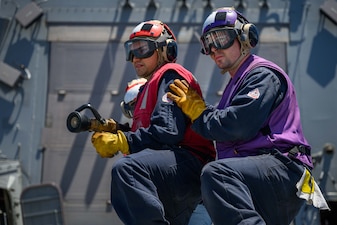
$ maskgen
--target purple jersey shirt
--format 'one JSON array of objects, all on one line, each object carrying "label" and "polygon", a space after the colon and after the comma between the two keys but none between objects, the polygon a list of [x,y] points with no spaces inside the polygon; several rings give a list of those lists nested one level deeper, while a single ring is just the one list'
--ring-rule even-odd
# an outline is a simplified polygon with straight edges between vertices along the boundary
[{"label": "purple jersey shirt", "polygon": [[[240,86],[249,72],[258,67],[266,67],[279,72],[285,79],[287,83],[287,91],[281,103],[272,111],[263,127],[268,127],[269,132],[267,134],[261,129],[255,137],[248,140],[234,141],[216,141],[217,153],[218,159],[234,157],[241,157],[259,154],[259,149],[270,149],[275,148],[281,151],[282,153],[287,154],[289,150],[295,146],[303,146],[310,151],[310,147],[303,134],[300,118],[300,113],[294,88],[287,74],[279,67],[275,64],[267,60],[252,54],[243,64],[237,72],[234,77],[227,86],[217,108],[221,110],[229,106],[234,95],[240,90]],[[310,156],[302,153],[297,153],[296,158],[311,167],[313,166],[312,161]],[[255,94],[253,89],[250,93],[254,98],[254,94],[259,95],[258,90]],[[255,114],[260,112],[251,112]]]}]

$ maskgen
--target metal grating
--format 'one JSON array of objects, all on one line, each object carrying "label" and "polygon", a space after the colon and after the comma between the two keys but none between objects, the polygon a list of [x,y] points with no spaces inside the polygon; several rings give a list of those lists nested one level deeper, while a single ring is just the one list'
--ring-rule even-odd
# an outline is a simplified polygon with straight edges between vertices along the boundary
[{"label": "metal grating", "polygon": [[23,217],[24,224],[27,225],[45,224],[46,225],[63,225],[64,223],[62,207],[60,193],[59,189],[53,184],[43,184],[41,185],[31,186],[27,188],[22,192],[21,199],[21,205]]}]

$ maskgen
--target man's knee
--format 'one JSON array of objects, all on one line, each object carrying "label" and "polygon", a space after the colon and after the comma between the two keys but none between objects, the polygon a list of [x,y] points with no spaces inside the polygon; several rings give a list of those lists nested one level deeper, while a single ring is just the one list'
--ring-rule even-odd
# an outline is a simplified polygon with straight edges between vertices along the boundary
[{"label": "man's knee", "polygon": [[207,190],[213,186],[214,180],[214,175],[218,174],[217,173],[216,170],[217,172],[216,164],[213,162],[206,164],[202,170],[200,180],[201,178],[201,186],[202,192],[207,192]]},{"label": "man's knee", "polygon": [[112,182],[113,181],[116,179],[120,179],[130,174],[132,174],[132,164],[130,159],[126,157],[121,157],[123,158],[118,159],[114,164],[112,168],[111,174],[112,178]]}]

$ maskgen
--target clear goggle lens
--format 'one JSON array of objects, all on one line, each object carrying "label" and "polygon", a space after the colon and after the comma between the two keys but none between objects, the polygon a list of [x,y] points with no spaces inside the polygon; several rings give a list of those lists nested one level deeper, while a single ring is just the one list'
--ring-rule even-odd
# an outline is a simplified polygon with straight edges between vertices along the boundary
[{"label": "clear goggle lens", "polygon": [[153,55],[153,54],[155,50],[162,46],[161,43],[156,42],[152,40],[140,39],[142,40],[133,39],[128,41],[124,43],[124,45],[126,56],[126,60],[128,61],[132,61],[133,57],[140,58],[140,59],[147,58]]},{"label": "clear goggle lens", "polygon": [[213,47],[217,49],[226,49],[233,45],[235,39],[238,35],[238,31],[234,29],[230,29],[226,28],[226,29],[213,30],[206,33],[200,38],[202,48],[201,52],[206,55],[209,55],[211,52],[211,48]]}]

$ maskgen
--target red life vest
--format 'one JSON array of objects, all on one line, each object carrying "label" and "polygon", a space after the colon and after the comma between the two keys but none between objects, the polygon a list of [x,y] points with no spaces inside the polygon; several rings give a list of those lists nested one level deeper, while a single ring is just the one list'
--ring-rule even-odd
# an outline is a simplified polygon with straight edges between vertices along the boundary
[{"label": "red life vest", "polygon": [[[145,85],[142,92],[138,95],[137,100],[135,107],[132,126],[131,131],[135,132],[138,128],[142,127],[146,128],[150,126],[150,122],[153,111],[157,101],[159,84],[162,76],[167,70],[174,70],[188,82],[190,86],[197,90],[200,95],[202,95],[200,87],[191,72],[186,69],[180,65],[175,63],[167,63],[155,72],[152,77]],[[201,160],[205,163],[206,161],[214,160],[215,156],[215,149],[212,141],[207,140],[198,134],[194,132],[191,128],[191,123],[189,123],[186,129],[183,140],[179,143],[177,145],[189,150]]]}]

